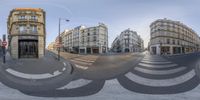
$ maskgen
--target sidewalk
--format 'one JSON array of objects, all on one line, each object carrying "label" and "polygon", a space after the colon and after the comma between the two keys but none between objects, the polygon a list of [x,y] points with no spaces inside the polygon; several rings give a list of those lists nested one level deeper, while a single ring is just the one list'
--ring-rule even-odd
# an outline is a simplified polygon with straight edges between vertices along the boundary
[{"label": "sidewalk", "polygon": [[26,58],[16,59],[12,59],[9,53],[6,54],[6,64],[5,62],[4,67],[11,68],[18,71],[26,73],[35,74],[47,73],[51,73],[55,71],[56,70],[62,70],[64,66],[64,64],[63,63],[58,61],[53,55],[47,52],[46,52],[45,56],[41,58],[37,59],[39,58],[28,58],[24,59]]},{"label": "sidewalk", "polygon": [[12,88],[24,91],[41,91],[54,89],[62,86],[68,83],[72,80],[74,76],[73,72],[73,68],[70,63],[63,59],[62,59],[59,61],[56,60],[54,55],[48,52],[45,53],[47,54],[43,57],[38,59],[32,59],[34,58],[28,59],[12,59],[9,54],[8,52],[6,55],[6,62],[4,65],[1,60],[0,67],[0,81],[4,84]]},{"label": "sidewalk", "polygon": [[177,56],[188,55],[192,54],[196,54],[200,53],[200,52],[194,52],[190,53],[186,53],[180,54],[176,54],[164,55],[160,55],[163,56],[170,57]]}]

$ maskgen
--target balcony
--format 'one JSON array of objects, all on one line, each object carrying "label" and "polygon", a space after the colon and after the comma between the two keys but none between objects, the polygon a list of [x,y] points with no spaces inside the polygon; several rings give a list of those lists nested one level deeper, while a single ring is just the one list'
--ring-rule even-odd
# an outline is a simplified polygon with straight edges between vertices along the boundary
[{"label": "balcony", "polygon": [[19,19],[16,21],[27,21],[38,22],[38,19],[28,19],[22,18],[24,19]]},{"label": "balcony", "polygon": [[29,19],[29,21],[39,22],[38,21],[38,19]]},{"label": "balcony", "polygon": [[38,34],[38,31],[36,30],[29,30],[29,34]]},{"label": "balcony", "polygon": [[18,21],[28,21],[28,19],[23,18],[19,18]]},{"label": "balcony", "polygon": [[19,31],[19,34],[27,34],[29,32],[26,30],[21,30],[23,31]]},{"label": "balcony", "polygon": [[38,31],[36,30],[24,30],[22,31],[17,32],[20,34],[33,34],[38,35]]}]

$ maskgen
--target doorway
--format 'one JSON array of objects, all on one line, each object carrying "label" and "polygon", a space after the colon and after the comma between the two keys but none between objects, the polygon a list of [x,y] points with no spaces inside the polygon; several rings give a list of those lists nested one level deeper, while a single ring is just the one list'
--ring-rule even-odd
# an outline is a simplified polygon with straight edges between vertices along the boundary
[{"label": "doorway", "polygon": [[38,41],[36,40],[19,40],[19,51],[18,49],[19,53],[19,58],[37,58],[38,56]]}]

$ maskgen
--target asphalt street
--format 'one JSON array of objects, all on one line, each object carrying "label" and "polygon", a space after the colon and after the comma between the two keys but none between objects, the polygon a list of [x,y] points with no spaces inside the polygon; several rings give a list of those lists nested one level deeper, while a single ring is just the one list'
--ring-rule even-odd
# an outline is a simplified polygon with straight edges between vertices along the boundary
[{"label": "asphalt street", "polygon": [[[133,68],[132,71],[124,75],[125,76],[118,77],[118,79],[121,85],[125,88],[131,91],[140,93],[151,94],[174,94],[188,91],[193,89],[199,85],[199,79],[195,72],[195,69],[188,65],[188,63],[192,64],[191,62],[193,62],[193,66],[196,62],[197,63],[196,61],[192,61],[188,60],[190,59],[189,57],[193,58],[197,54],[190,54],[187,56],[180,56],[183,57],[182,59],[188,59],[187,62],[181,64],[177,63],[175,63],[175,60],[180,61],[180,59],[178,59],[178,60],[173,57],[167,57],[169,59],[165,59],[166,57],[148,55],[145,56],[138,65]],[[178,57],[180,57],[179,56],[175,56]]]},{"label": "asphalt street", "polygon": [[[44,58],[37,63],[39,66],[31,68],[35,66],[29,66],[26,70],[25,65],[29,65],[30,61],[27,61],[22,59],[19,61],[22,61],[24,66],[16,68],[14,67],[6,66],[1,64],[1,72],[0,78],[2,83],[12,88],[18,89],[22,93],[33,96],[40,97],[81,97],[90,96],[94,97],[100,93],[111,94],[116,92],[112,91],[119,91],[123,88],[129,91],[123,91],[122,95],[123,94],[129,94],[128,97],[132,97],[131,92],[135,93],[146,94],[155,94],[159,95],[166,94],[174,94],[188,92],[194,89],[199,85],[200,79],[200,65],[199,67],[200,58],[199,53],[194,53],[181,55],[167,56],[162,56],[150,55],[146,52],[142,53],[135,53],[113,54],[98,55],[86,56],[88,57],[81,56],[73,58],[73,61],[77,59],[83,61],[88,58],[95,58],[95,60],[91,59],[86,62],[92,62],[90,65],[86,64],[82,64],[70,61],[72,59],[67,59],[63,57],[61,62],[56,61],[56,53],[48,52],[47,58]],[[15,78],[13,82],[13,74],[12,79],[10,73],[5,73],[8,68],[19,71],[20,72],[34,74],[51,73],[60,70],[62,73],[52,77],[43,79],[26,79],[26,81],[22,78]],[[63,67],[63,62],[69,63],[66,72],[62,72]],[[52,58],[53,59],[47,61],[49,67],[48,71],[44,69],[48,67],[43,62],[47,59]],[[40,72],[37,72],[40,67],[45,66],[44,68],[41,68]],[[21,83],[26,82],[26,84],[21,84],[15,81],[20,81]],[[71,69],[69,68],[73,68],[73,73],[71,73]],[[27,85],[30,81],[32,85]],[[17,85],[11,84],[10,83],[17,83]],[[108,85],[110,90],[106,89]],[[32,69],[35,73],[31,72]],[[84,60],[80,59],[84,57]],[[54,63],[57,66],[53,66]],[[35,91],[30,91],[32,89]],[[22,86],[25,85],[25,87]]]},{"label": "asphalt street", "polygon": [[116,78],[117,77],[126,73],[134,66],[138,64],[140,60],[144,57],[144,55],[137,53],[136,54],[132,53],[128,53],[126,54],[119,54],[103,55],[99,56],[97,60],[90,66],[86,69],[79,69],[82,77],[84,78],[93,80],[94,79],[103,79],[103,80]]}]

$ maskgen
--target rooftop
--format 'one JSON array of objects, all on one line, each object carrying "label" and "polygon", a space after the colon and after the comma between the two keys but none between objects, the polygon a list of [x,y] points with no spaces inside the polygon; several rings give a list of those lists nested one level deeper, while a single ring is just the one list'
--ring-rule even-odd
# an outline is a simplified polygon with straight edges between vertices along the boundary
[{"label": "rooftop", "polygon": [[31,11],[43,11],[43,9],[39,8],[16,8],[13,10],[22,11],[26,10]]}]

